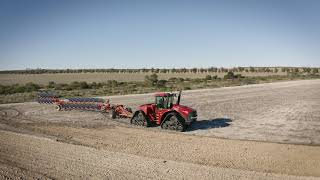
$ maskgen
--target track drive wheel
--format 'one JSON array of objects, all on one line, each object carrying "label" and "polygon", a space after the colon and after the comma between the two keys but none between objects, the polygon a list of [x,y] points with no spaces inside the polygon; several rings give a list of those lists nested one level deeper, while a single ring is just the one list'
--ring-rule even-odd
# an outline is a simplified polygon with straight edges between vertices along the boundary
[{"label": "track drive wheel", "polygon": [[137,112],[139,113],[135,113],[131,121],[131,125],[132,124],[139,126],[144,126],[148,127],[150,126],[150,122],[147,120],[142,112]]},{"label": "track drive wheel", "polygon": [[163,129],[172,130],[176,131],[181,132],[185,131],[186,127],[186,125],[185,124],[183,119],[182,121],[178,115],[174,113],[171,113],[169,114],[165,117],[164,121],[161,125],[162,130]]}]

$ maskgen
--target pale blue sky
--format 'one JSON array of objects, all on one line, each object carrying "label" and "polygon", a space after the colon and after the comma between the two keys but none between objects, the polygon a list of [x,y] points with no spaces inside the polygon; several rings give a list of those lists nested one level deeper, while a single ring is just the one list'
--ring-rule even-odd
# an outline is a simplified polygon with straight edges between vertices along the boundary
[{"label": "pale blue sky", "polygon": [[117,68],[168,67],[195,67],[222,66],[226,67],[245,66],[320,66],[320,0],[233,0],[209,1],[199,0],[187,1],[162,0],[156,1],[148,0],[128,1],[120,0],[116,1],[36,0],[0,0],[0,69],[51,68]]}]

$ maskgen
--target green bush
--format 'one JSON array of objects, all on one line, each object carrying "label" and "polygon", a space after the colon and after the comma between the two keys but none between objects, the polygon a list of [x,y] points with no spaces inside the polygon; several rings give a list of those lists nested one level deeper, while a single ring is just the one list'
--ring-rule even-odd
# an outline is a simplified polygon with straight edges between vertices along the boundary
[{"label": "green bush", "polygon": [[18,85],[13,87],[13,92],[16,93],[22,93],[27,92],[26,89],[26,88],[27,87]]},{"label": "green bush", "polygon": [[153,75],[148,76],[150,75],[146,75],[145,78],[145,82],[147,85],[154,86],[156,85],[158,81],[158,77],[157,74],[151,74]]},{"label": "green bush", "polygon": [[232,72],[228,72],[224,77],[224,79],[238,79],[243,78],[245,77],[240,74],[236,74],[236,75]]},{"label": "green bush", "polygon": [[55,82],[54,81],[50,81],[48,84],[48,88],[54,88],[55,86]]},{"label": "green bush", "polygon": [[313,68],[312,70],[312,74],[316,74],[320,72],[319,71],[317,68]]},{"label": "green bush", "polygon": [[167,81],[165,80],[159,80],[157,83],[157,87],[166,87],[166,85]]},{"label": "green bush", "polygon": [[91,87],[86,83],[88,82],[83,81],[79,83],[80,85],[80,89],[88,89]]},{"label": "green bush", "polygon": [[212,76],[210,75],[208,75],[204,78],[207,80],[212,80]]},{"label": "green bush", "polygon": [[[90,86],[87,82],[83,81],[79,82],[77,81],[75,81],[73,82],[68,85],[67,85],[66,89],[68,90],[72,90],[79,89],[77,90],[85,89],[89,89],[91,88],[91,84]],[[96,86],[96,84],[93,85]]]},{"label": "green bush", "polygon": [[118,82],[115,80],[108,80],[107,83],[107,85],[113,87],[117,87],[118,86]]},{"label": "green bush", "polygon": [[68,86],[69,86],[69,89],[79,89],[80,85],[81,84],[77,81],[75,81],[71,82]]},{"label": "green bush", "polygon": [[55,84],[54,87],[55,90],[67,90],[67,87],[69,87],[68,84],[62,83],[58,83],[60,84]]},{"label": "green bush", "polygon": [[26,84],[25,85],[25,90],[26,92],[30,92],[37,91],[41,88],[40,85],[35,84],[31,82],[30,82]]},{"label": "green bush", "polygon": [[21,85],[17,84],[7,86],[1,85],[0,86],[0,94],[11,94],[20,93],[31,92],[38,91],[41,87],[42,86],[29,82],[31,83],[26,83],[25,85]]},{"label": "green bush", "polygon": [[195,79],[190,80],[195,83],[199,83],[203,82],[203,79],[199,78],[195,78]]},{"label": "green bush", "polygon": [[167,80],[171,82],[176,82],[177,78],[176,77],[172,77]]},{"label": "green bush", "polygon": [[228,72],[224,77],[224,79],[234,79],[235,77],[233,72]]}]

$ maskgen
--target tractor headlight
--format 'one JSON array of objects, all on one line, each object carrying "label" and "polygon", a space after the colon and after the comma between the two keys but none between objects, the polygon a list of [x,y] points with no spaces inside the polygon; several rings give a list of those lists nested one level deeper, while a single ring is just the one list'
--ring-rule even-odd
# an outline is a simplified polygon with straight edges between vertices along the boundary
[{"label": "tractor headlight", "polygon": [[184,114],[188,114],[190,112],[186,110],[182,110],[182,111]]},{"label": "tractor headlight", "polygon": [[190,122],[195,121],[197,120],[197,111],[193,111],[189,113],[188,117],[188,121],[192,121]]}]

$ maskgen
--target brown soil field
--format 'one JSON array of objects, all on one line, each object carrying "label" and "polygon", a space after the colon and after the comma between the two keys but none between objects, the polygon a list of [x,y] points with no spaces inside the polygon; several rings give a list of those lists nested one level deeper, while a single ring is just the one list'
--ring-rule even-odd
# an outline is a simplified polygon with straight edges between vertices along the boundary
[{"label": "brown soil field", "polygon": [[[181,133],[162,130],[158,127],[148,128],[141,128],[129,125],[128,119],[111,120],[96,112],[80,111],[55,111],[52,105],[42,105],[35,103],[25,103],[0,105],[0,179],[12,178],[79,179],[198,179],[320,179],[320,80],[295,81],[213,89],[185,91],[181,103],[196,108],[200,119],[186,132]],[[153,99],[152,94],[116,96],[109,97],[113,103],[122,103],[134,107],[142,103],[149,102]]]},{"label": "brown soil field", "polygon": [[[152,73],[59,73],[57,74],[0,74],[0,84],[5,85],[9,85],[18,83],[19,84],[24,84],[28,82],[32,82],[38,84],[48,84],[48,82],[53,81],[57,83],[69,83],[75,81],[99,82],[105,82],[109,80],[114,80],[122,82],[139,81],[144,81],[146,75],[150,75]],[[197,73],[199,74],[193,73],[158,73],[159,79],[169,80],[168,79],[173,77],[180,78],[203,78],[207,75],[216,75],[222,77],[227,73]],[[248,76],[260,76],[281,75],[285,75],[287,74],[282,72],[274,73],[245,73],[245,72],[241,75]]]}]

